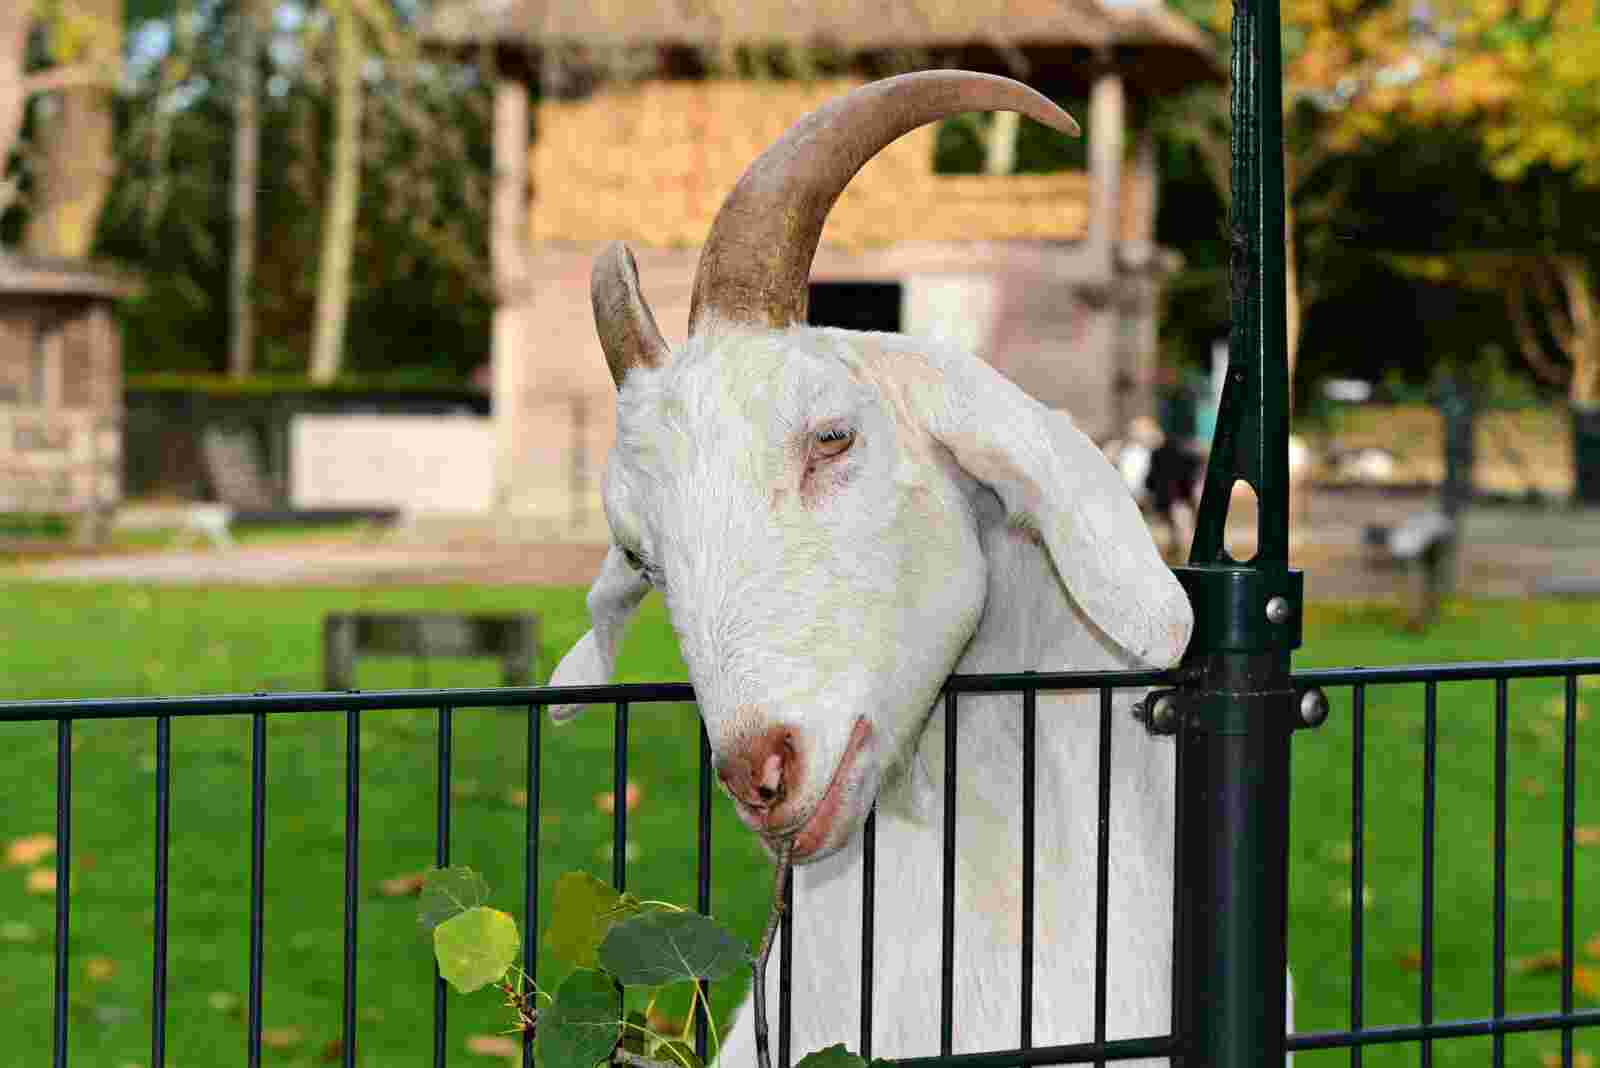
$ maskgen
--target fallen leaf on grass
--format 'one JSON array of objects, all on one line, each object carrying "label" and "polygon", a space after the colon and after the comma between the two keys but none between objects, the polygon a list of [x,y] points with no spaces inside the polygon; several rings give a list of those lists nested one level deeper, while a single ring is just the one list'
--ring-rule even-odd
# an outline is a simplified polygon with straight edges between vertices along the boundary
[{"label": "fallen leaf on grass", "polygon": [[335,1038],[328,1041],[324,1046],[320,1055],[320,1060],[324,1063],[336,1063],[341,1060],[343,1053],[343,1038]]},{"label": "fallen leaf on grass", "polygon": [[286,1049],[297,1045],[304,1041],[304,1034],[302,1030],[296,1027],[291,1026],[282,1028],[264,1029],[261,1036],[262,1043],[270,1048],[279,1049]]},{"label": "fallen leaf on grass", "polygon": [[508,791],[507,798],[510,803],[515,807],[522,808],[526,808],[528,801],[528,792],[523,789],[513,789]]},{"label": "fallen leaf on grass", "polygon": [[118,964],[114,960],[104,957],[94,957],[88,959],[85,964],[85,970],[89,979],[95,981],[103,981],[108,980],[116,974]]},{"label": "fallen leaf on grass", "polygon": [[[1595,1068],[1595,1059],[1593,1054],[1583,1051],[1574,1051],[1572,1064],[1574,1068]],[[1541,1064],[1546,1068],[1563,1068],[1562,1055],[1557,1051],[1546,1051],[1541,1054]]]},{"label": "fallen leaf on grass", "polygon": [[474,1035],[467,1039],[466,1046],[469,1052],[483,1056],[491,1056],[507,1058],[520,1058],[522,1050],[522,1042],[508,1035]]},{"label": "fallen leaf on grass", "polygon": [[1539,952],[1531,956],[1517,960],[1514,965],[1514,970],[1519,973],[1528,974],[1557,971],[1562,967],[1562,953],[1560,949],[1551,949]]},{"label": "fallen leaf on grass", "polygon": [[8,844],[4,860],[8,866],[29,866],[37,863],[55,851],[55,836],[45,833],[40,833],[14,839]]},{"label": "fallen leaf on grass", "polygon": [[[625,797],[625,809],[629,812],[633,811],[638,805],[641,795],[641,791],[637,783],[630,781],[626,784]],[[606,813],[613,813],[615,809],[615,796],[614,791],[605,791],[595,795],[595,803],[597,808]]]},{"label": "fallen leaf on grass", "polygon": [[384,880],[379,884],[379,890],[382,895],[388,897],[395,897],[414,896],[420,893],[424,882],[424,873],[413,873]]},{"label": "fallen leaf on grass", "polygon": [[1404,971],[1416,971],[1421,968],[1422,960],[1419,948],[1412,947],[1403,951],[1396,956],[1397,963]]},{"label": "fallen leaf on grass", "polygon": [[1589,999],[1600,998],[1600,971],[1587,966],[1579,965],[1574,968],[1573,982],[1575,991]]},{"label": "fallen leaf on grass", "polygon": [[1546,785],[1543,780],[1532,776],[1522,779],[1520,785],[1523,796],[1537,799],[1546,796]]},{"label": "fallen leaf on grass", "polygon": [[1600,959],[1600,935],[1596,935],[1586,942],[1584,947],[1585,951],[1590,957]]},{"label": "fallen leaf on grass", "polygon": [[36,894],[53,894],[56,888],[56,872],[52,869],[36,869],[29,872],[26,881],[26,887],[28,892]]},{"label": "fallen leaf on grass", "polygon": [[1580,846],[1588,846],[1600,844],[1600,826],[1589,825],[1575,827],[1575,843]]}]

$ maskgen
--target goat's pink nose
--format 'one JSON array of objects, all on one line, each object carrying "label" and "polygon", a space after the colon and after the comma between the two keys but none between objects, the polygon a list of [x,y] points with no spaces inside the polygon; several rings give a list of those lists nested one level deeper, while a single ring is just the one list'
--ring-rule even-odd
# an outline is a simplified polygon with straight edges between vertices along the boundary
[{"label": "goat's pink nose", "polygon": [[753,809],[769,809],[782,802],[787,784],[795,782],[797,757],[792,730],[782,726],[770,728],[742,742],[722,760],[718,768],[719,777],[732,796],[743,805]]}]

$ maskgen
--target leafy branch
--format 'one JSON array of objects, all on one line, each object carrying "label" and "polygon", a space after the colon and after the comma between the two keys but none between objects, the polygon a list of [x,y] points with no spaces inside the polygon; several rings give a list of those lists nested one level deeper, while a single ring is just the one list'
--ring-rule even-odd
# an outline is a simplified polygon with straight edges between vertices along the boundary
[{"label": "leafy branch", "polygon": [[[489,887],[471,868],[433,869],[425,874],[418,909],[419,925],[431,933],[440,975],[462,995],[492,985],[501,992],[512,1017],[510,1032],[534,1041],[542,1068],[704,1068],[690,1040],[697,1007],[711,1023],[711,1014],[700,984],[725,978],[744,966],[753,970],[757,1068],[770,1068],[766,999],[766,968],[783,911],[784,891],[792,867],[788,843],[780,848],[770,916],[754,955],[734,934],[706,916],[671,903],[622,894],[584,872],[568,872],[557,881],[550,923],[543,936],[544,949],[576,966],[553,993],[540,989],[517,960],[521,940],[514,918],[486,905]],[[682,1034],[665,1036],[650,1026],[644,1013],[620,1014],[623,987],[660,991],[682,983],[691,983],[691,1004]],[[865,1061],[838,1045],[803,1058],[796,1068],[869,1068]],[[721,1042],[712,1023],[710,1036],[715,1048]]]}]

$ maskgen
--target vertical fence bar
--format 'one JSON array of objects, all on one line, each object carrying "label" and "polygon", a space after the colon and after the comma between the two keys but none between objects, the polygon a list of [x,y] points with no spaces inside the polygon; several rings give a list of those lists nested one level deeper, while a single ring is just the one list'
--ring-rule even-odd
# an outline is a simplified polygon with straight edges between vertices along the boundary
[{"label": "vertical fence bar", "polygon": [[870,1063],[872,1058],[872,1019],[875,907],[875,848],[876,814],[875,808],[869,812],[863,828],[862,877],[862,932],[861,955],[860,1056]]},{"label": "vertical fence bar", "polygon": [[65,1068],[68,1062],[68,1029],[71,829],[72,757],[72,720],[64,717],[57,722],[56,828],[55,887],[56,900],[55,919],[53,1029],[53,1065],[57,1068]]},{"label": "vertical fence bar", "polygon": [[794,918],[793,869],[791,868],[783,889],[784,902],[780,930],[780,945],[781,957],[779,979],[779,1045],[778,1068],[789,1068],[791,1061],[792,1019],[792,976],[794,960],[793,947],[793,928]]},{"label": "vertical fence bar", "polygon": [[[529,998],[537,979],[537,949],[539,880],[541,755],[543,706],[534,704],[527,709],[525,798],[526,802],[524,896],[523,967],[527,977]],[[522,1068],[534,1068],[534,1032],[524,1031],[522,1035]]]},{"label": "vertical fence bar", "polygon": [[[1573,1010],[1574,956],[1574,880],[1576,817],[1576,772],[1575,761],[1578,694],[1577,676],[1569,675],[1564,679],[1563,744],[1562,912],[1562,951],[1561,1014],[1569,1018]],[[1572,1026],[1564,1021],[1561,1034],[1561,1068],[1572,1068],[1574,1056]]]},{"label": "vertical fence bar", "polygon": [[1037,690],[1031,688],[1024,691],[1022,697],[1022,870],[1020,991],[1021,1013],[1019,1046],[1024,1049],[1031,1048],[1033,1041],[1033,1003],[1035,912],[1035,863],[1036,829],[1035,823]]},{"label": "vertical fence bar", "polygon": [[956,817],[957,765],[957,694],[948,691],[945,701],[943,841],[940,1007],[940,1056],[951,1056],[953,1044],[953,1007]]},{"label": "vertical fence bar", "polygon": [[626,836],[627,826],[626,791],[628,760],[628,702],[620,701],[615,704],[614,723],[613,772],[613,885],[620,894],[626,889]]},{"label": "vertical fence bar", "polygon": [[[1106,1041],[1108,950],[1110,812],[1111,774],[1111,722],[1113,690],[1109,687],[1102,687],[1099,692],[1099,779],[1098,783],[1096,903],[1094,1028],[1093,1042],[1100,1045]],[[1097,1056],[1095,1063],[1102,1066],[1106,1063],[1103,1058]]]},{"label": "vertical fence bar", "polygon": [[[1494,902],[1493,1017],[1498,1022],[1505,1017],[1506,956],[1506,812],[1508,736],[1507,681],[1504,677],[1495,679],[1494,883]],[[1505,1036],[1497,1030],[1492,1039],[1492,1061],[1495,1068],[1505,1068]]]},{"label": "vertical fence bar", "polygon": [[[699,726],[698,840],[697,861],[697,909],[704,915],[711,915],[712,861],[712,787],[713,763],[708,734],[702,721]],[[696,982],[699,988],[694,1046],[697,1057],[703,1065],[708,1059],[710,1020],[709,997],[709,984],[702,979]]]},{"label": "vertical fence bar", "polygon": [[[1425,682],[1422,841],[1421,938],[1421,1022],[1425,1027],[1433,1023],[1434,1001],[1434,918],[1436,815],[1437,735],[1437,682]],[[1421,1042],[1421,1068],[1432,1068],[1432,1039],[1424,1038]]]},{"label": "vertical fence bar", "polygon": [[357,954],[359,888],[360,884],[359,855],[360,781],[360,710],[350,709],[345,712],[345,894],[343,956],[343,1003],[341,1057],[343,1068],[356,1068]]},{"label": "vertical fence bar", "polygon": [[264,935],[264,880],[266,761],[266,718],[264,712],[258,711],[252,714],[251,861],[251,898],[250,907],[247,1065],[251,1068],[259,1068],[261,1061]]},{"label": "vertical fence bar", "polygon": [[[1351,1030],[1358,1032],[1364,1027],[1363,995],[1364,991],[1364,902],[1365,895],[1364,870],[1365,818],[1365,686],[1359,683],[1354,686],[1352,696],[1351,854],[1351,884],[1350,929],[1351,935],[1349,1009]],[[1350,1047],[1351,1068],[1360,1068],[1362,1061],[1362,1047],[1356,1043]]]},{"label": "vertical fence bar", "polygon": [[163,715],[156,718],[156,769],[154,887],[151,1060],[151,1068],[164,1068],[167,994],[168,926],[170,835],[170,717]]},{"label": "vertical fence bar", "polygon": [[[436,866],[441,869],[449,867],[450,861],[451,783],[451,752],[453,708],[445,704],[437,709],[436,790]],[[445,1068],[447,1060],[447,1038],[448,1024],[446,984],[435,964],[434,995],[434,1068]]]}]

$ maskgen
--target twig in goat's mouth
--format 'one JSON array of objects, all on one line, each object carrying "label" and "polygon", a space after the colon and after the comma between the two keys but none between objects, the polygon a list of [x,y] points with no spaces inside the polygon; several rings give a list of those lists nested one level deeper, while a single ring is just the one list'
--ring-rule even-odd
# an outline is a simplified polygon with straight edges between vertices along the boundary
[{"label": "twig in goat's mouth", "polygon": [[786,837],[777,844],[777,865],[771,910],[753,965],[754,1003],[754,1033],[758,1068],[771,1068],[768,1044],[765,974],[775,935],[784,911],[784,890],[791,868],[793,837]]}]

